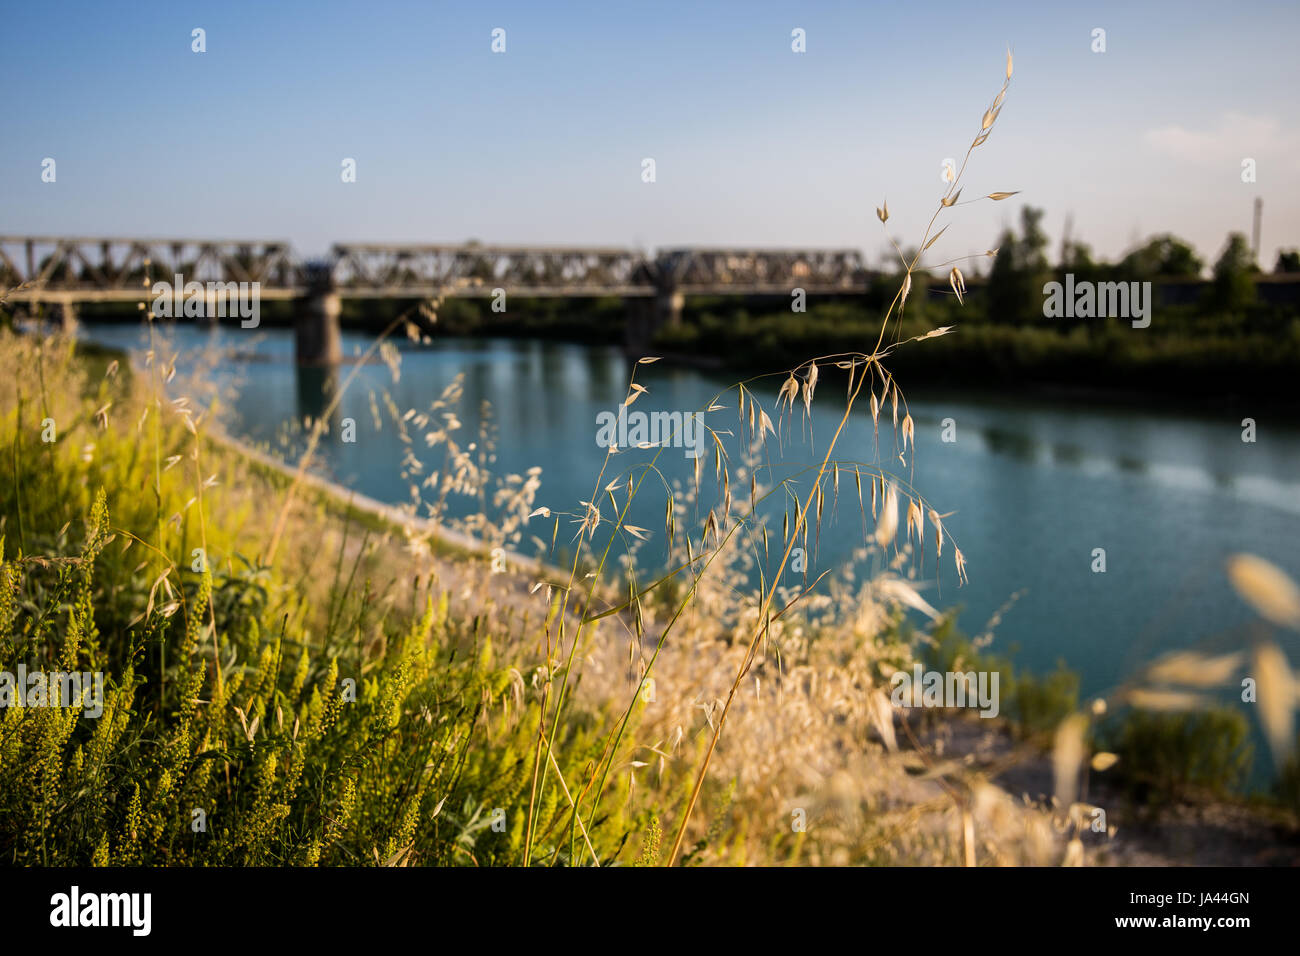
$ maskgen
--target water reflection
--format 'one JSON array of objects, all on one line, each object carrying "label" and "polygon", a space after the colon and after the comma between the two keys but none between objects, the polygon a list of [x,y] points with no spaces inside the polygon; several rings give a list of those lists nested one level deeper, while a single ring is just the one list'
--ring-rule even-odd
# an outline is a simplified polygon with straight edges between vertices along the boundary
[{"label": "water reflection", "polygon": [[1032,462],[1038,459],[1042,444],[1030,435],[991,427],[981,430],[985,443],[989,450],[1021,461]]},{"label": "water reflection", "polygon": [[1137,474],[1145,474],[1149,469],[1148,463],[1144,460],[1133,457],[1129,455],[1121,455],[1116,457],[1115,464],[1119,470],[1130,473]]},{"label": "water reflection", "polygon": [[1058,444],[1052,446],[1051,453],[1053,462],[1059,465],[1072,466],[1080,465],[1086,460],[1086,454],[1081,447],[1071,444]]},{"label": "water reflection", "polygon": [[[336,396],[339,383],[339,372],[337,367],[321,366],[295,366],[296,376],[297,413],[300,421],[317,420],[324,416],[327,409]],[[337,430],[339,415],[336,407],[327,423],[331,434]]]}]

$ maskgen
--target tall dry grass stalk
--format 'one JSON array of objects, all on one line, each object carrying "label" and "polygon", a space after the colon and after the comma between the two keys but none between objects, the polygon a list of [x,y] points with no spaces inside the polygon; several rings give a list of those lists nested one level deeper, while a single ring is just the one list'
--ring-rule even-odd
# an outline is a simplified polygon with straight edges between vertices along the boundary
[{"label": "tall dry grass stalk", "polygon": [[[849,372],[849,396],[844,412],[818,468],[813,487],[798,508],[793,529],[772,580],[762,594],[757,623],[749,639],[748,646],[730,688],[701,763],[675,835],[666,864],[673,865],[679,856],[689,823],[732,704],[770,626],[771,608],[777,592],[777,585],[815,501],[820,501],[822,480],[833,461],[834,451],[866,382],[872,381],[873,418],[879,409],[874,390],[874,375],[879,375],[884,393],[890,393],[896,425],[899,389],[882,363],[890,349],[881,349],[896,306],[901,315],[912,286],[912,275],[920,266],[921,256],[937,242],[948,226],[931,235],[941,213],[957,204],[961,191],[961,183],[972,153],[989,138],[1000,113],[1013,70],[1012,56],[1008,50],[1003,86],[981,118],[980,128],[926,228],[917,252],[908,262],[891,235],[889,239],[907,269],[899,289],[883,319],[877,343],[870,353],[860,353],[838,361]],[[806,414],[810,411],[817,380],[817,361],[795,368],[782,391],[792,409],[799,386],[796,373],[806,368],[801,389]],[[891,541],[896,532],[893,484],[886,487],[886,503],[877,531],[877,542]],[[964,277],[952,259],[949,279],[953,291],[960,299],[964,290]],[[902,433],[904,450],[912,436],[911,415],[904,418]],[[908,528],[921,525],[913,516],[920,508],[909,498]],[[959,548],[952,548],[959,575],[964,575],[964,564]],[[887,202],[877,212],[883,228],[888,222]],[[1014,193],[995,192],[981,198],[1000,200]],[[943,542],[942,525],[935,523],[937,542]],[[946,327],[923,337],[946,334]],[[967,858],[972,859],[973,849],[968,845]]]},{"label": "tall dry grass stalk", "polygon": [[[706,574],[738,533],[768,552],[768,531],[759,518],[759,504],[776,494],[791,495],[786,481],[760,495],[754,475],[750,479],[750,510],[729,523],[733,502],[729,456],[716,429],[708,428],[714,447],[714,473],[721,486],[721,520],[711,507],[701,529],[697,554],[687,533],[685,560],[657,580],[640,587],[632,576],[627,600],[596,612],[599,587],[587,588],[573,634],[569,634],[568,601],[586,577],[602,581],[614,541],[630,536],[643,541],[648,530],[627,525],[626,516],[648,474],[663,480],[656,467],[662,446],[634,479],[631,471],[606,481],[616,447],[608,450],[590,497],[580,503],[580,511],[560,514],[541,507],[533,515],[553,519],[552,541],[556,540],[561,516],[578,525],[574,539],[578,542],[567,584],[561,587],[560,608],[544,632],[542,656],[562,673],[553,700],[550,680],[543,687],[526,830],[525,860],[529,862],[535,837],[533,807],[549,773],[552,737],[546,731],[562,722],[574,663],[593,623],[619,613],[629,617],[636,644],[645,636],[645,602],[663,586],[685,573],[690,579],[640,671],[635,690],[574,805],[570,831],[579,830],[580,804],[590,794],[589,820],[593,820],[633,711],[667,638],[697,596]],[[829,474],[836,499],[848,464],[835,461],[835,450],[865,386],[869,388],[873,425],[878,428],[880,414],[888,405],[904,458],[914,439],[914,426],[903,396],[883,361],[902,343],[884,344],[890,321],[904,311],[915,273],[924,268],[920,258],[939,240],[947,226],[931,234],[943,210],[958,205],[965,168],[973,151],[988,139],[1001,110],[1013,68],[1008,52],[1005,83],[983,115],[979,131],[928,225],[917,253],[909,261],[898,251],[906,273],[883,319],[878,340],[872,351],[826,356],[806,362],[787,373],[778,395],[779,421],[792,420],[800,404],[804,421],[809,421],[821,369],[830,365],[849,374],[845,409],[818,466],[809,469],[813,485],[804,497],[794,497],[793,527],[787,507],[780,560],[770,576],[761,571],[760,586],[742,656],[715,718],[710,716],[711,735],[680,818],[667,863],[676,863],[722,732],[742,684],[777,620],[814,592],[820,580],[776,609],[775,601],[793,550],[815,528],[819,536]],[[905,527],[908,540],[924,541],[926,519],[932,525],[936,557],[950,540],[940,514],[905,482],[874,464],[854,463],[852,473],[865,527],[863,471],[870,482],[875,545],[886,552],[897,536],[900,488],[906,499]],[[748,405],[749,450],[780,432],[752,389],[753,381],[735,386],[742,430]],[[951,267],[948,283],[960,301],[966,285],[956,259],[940,264]],[[668,487],[665,532],[671,547],[676,535],[675,499]],[[898,579],[892,582],[895,595],[907,596],[908,603],[933,611]],[[633,373],[623,404],[630,405],[647,392]],[[965,578],[965,562],[959,547],[949,544],[959,582]],[[593,547],[593,572],[581,575],[583,547]],[[609,528],[603,547],[596,546],[595,534],[603,525]],[[876,210],[883,227],[889,219],[887,204]],[[996,202],[1014,193],[995,192],[982,197]],[[940,328],[910,341],[946,334],[950,329]],[[694,487],[698,493],[702,472],[697,458]],[[613,515],[607,521],[601,508],[607,498]],[[718,395],[705,411],[719,410]]]}]

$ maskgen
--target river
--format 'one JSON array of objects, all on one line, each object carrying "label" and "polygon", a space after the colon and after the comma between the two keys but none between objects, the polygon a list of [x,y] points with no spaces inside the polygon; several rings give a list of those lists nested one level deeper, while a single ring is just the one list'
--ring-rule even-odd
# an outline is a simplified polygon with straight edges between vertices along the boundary
[{"label": "river", "polygon": [[[948,518],[947,531],[964,553],[970,582],[958,588],[947,544],[936,584],[932,555],[921,568],[922,595],[936,607],[960,607],[959,624],[973,636],[1015,595],[994,633],[993,651],[1013,654],[1018,666],[1045,672],[1061,661],[1079,673],[1084,694],[1103,692],[1164,650],[1192,646],[1233,650],[1265,630],[1224,581],[1224,559],[1233,552],[1252,551],[1300,578],[1300,430],[1258,414],[1256,442],[1244,442],[1239,415],[1184,414],[1164,408],[1052,401],[1026,395],[916,390],[907,397],[916,423],[914,456],[901,466],[887,436],[883,456]],[[344,484],[377,499],[407,501],[410,482],[399,475],[401,444],[390,422],[374,430],[370,396],[388,391],[399,409],[424,409],[457,374],[464,374],[465,396],[458,413],[469,435],[483,402],[490,404],[497,431],[494,469],[504,474],[542,467],[539,504],[575,512],[590,495],[605,452],[596,443],[597,415],[621,404],[632,365],[618,350],[531,340],[439,339],[422,346],[403,341],[401,376],[396,385],[383,362],[362,366],[334,417],[358,422],[356,443],[326,440],[320,453],[324,470]],[[289,421],[322,411],[321,373],[296,369],[290,330],[206,329],[184,324],[172,330],[174,349],[225,354],[216,371],[233,388],[223,421],[235,436],[274,445]],[[703,407],[733,378],[664,363],[636,367],[638,381],[648,389],[633,410],[691,410]],[[811,576],[848,558],[863,539],[852,477],[841,483],[839,511],[825,526],[809,568]],[[825,371],[813,406],[815,443],[801,442],[798,418],[791,427],[785,460],[816,463],[843,408],[843,378]],[[839,446],[844,460],[876,459],[869,410],[858,408]],[[100,343],[138,349],[148,333],[138,326],[86,324],[81,334]],[[662,535],[663,491],[650,490],[648,504],[631,519]],[[659,460],[669,477],[689,477],[692,464],[681,449],[667,449]],[[707,419],[718,428],[736,428],[734,390]],[[756,393],[771,410],[780,378],[756,384]],[[373,340],[347,332],[344,352],[359,355]],[[1295,634],[1277,634],[1293,662],[1300,656]],[[1095,571],[1097,548],[1105,551],[1105,572]],[[733,489],[738,501],[747,502],[748,487]],[[704,459],[706,476],[713,471],[711,447]],[[648,454],[630,451],[621,465]]]}]

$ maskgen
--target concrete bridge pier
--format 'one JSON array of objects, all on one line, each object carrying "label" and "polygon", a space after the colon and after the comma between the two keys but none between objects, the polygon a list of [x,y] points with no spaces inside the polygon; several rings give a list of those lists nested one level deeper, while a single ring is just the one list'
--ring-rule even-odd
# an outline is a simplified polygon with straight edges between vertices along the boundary
[{"label": "concrete bridge pier", "polygon": [[[218,295],[214,292],[207,292],[205,296],[203,314],[197,321],[201,326],[212,328],[220,325],[218,316],[219,308]],[[237,312],[238,305],[237,300],[232,302],[223,298],[223,302],[228,312]]]},{"label": "concrete bridge pier", "polygon": [[629,355],[640,356],[646,352],[653,336],[654,322],[654,311],[653,300],[647,298],[633,297],[624,299],[626,310],[624,345],[626,351]]},{"label": "concrete bridge pier", "polygon": [[675,327],[681,324],[685,294],[677,288],[659,288],[652,297],[627,298],[627,315],[625,335],[625,349],[630,354],[643,355],[650,347],[656,334],[664,327]]},{"label": "concrete bridge pier", "polygon": [[341,299],[331,280],[327,277],[316,277],[309,283],[307,295],[297,302],[295,324],[295,346],[296,360],[299,365],[317,366],[338,364],[342,359],[341,335],[340,328]]},{"label": "concrete bridge pier", "polygon": [[71,336],[76,334],[77,326],[77,307],[76,300],[70,296],[65,296],[58,300],[59,318],[59,328],[63,334]]},{"label": "concrete bridge pier", "polygon": [[664,288],[657,291],[654,302],[656,330],[665,326],[674,327],[680,326],[685,299],[684,293],[674,288]]}]

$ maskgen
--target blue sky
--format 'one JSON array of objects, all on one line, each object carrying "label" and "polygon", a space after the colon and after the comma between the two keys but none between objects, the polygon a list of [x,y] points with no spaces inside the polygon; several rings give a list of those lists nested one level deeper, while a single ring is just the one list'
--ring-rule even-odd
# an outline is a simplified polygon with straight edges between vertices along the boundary
[{"label": "blue sky", "polygon": [[[1071,215],[1074,235],[1108,258],[1157,230],[1183,235],[1211,262],[1231,229],[1249,232],[1253,198],[1264,197],[1263,259],[1270,268],[1278,247],[1300,245],[1300,68],[1294,50],[1300,3],[731,3],[183,2],[9,4],[0,40],[0,82],[6,105],[0,157],[0,233],[282,238],[311,255],[346,239],[682,245],[854,245],[877,261],[885,245],[873,208],[888,197],[894,234],[904,243],[918,239],[942,191],[940,164],[963,154],[1001,80],[1006,46],[1015,52],[1015,75],[999,125],[968,170],[965,195],[1020,189],[1013,200],[957,208],[943,257],[988,249],[1025,202],[1045,208],[1054,243]],[[1257,183],[1241,183],[1241,160],[1256,159]],[[344,157],[357,161],[357,183],[339,181]],[[57,159],[57,182],[40,182],[44,157]],[[489,50],[494,27],[506,29],[506,54]],[[206,30],[207,53],[190,52],[194,27]],[[1106,29],[1106,53],[1090,51],[1092,29]],[[656,159],[657,182],[640,181],[644,157]],[[807,53],[791,52],[793,28],[806,30]]]}]

